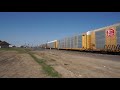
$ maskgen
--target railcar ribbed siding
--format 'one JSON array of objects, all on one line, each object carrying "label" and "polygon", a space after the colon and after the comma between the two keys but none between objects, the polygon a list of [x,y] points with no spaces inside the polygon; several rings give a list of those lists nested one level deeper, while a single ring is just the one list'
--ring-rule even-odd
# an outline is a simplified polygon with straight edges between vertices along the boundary
[{"label": "railcar ribbed siding", "polygon": [[78,35],[78,48],[82,48],[82,35]]},{"label": "railcar ribbed siding", "polygon": [[59,39],[58,43],[59,41],[58,48],[61,48],[61,41]]},{"label": "railcar ribbed siding", "polygon": [[60,48],[62,48],[62,40],[60,40]]},{"label": "railcar ribbed siding", "polygon": [[105,43],[105,30],[99,30],[101,31],[97,31],[95,32],[96,38],[96,49],[104,49]]},{"label": "railcar ribbed siding", "polygon": [[77,48],[77,36],[74,36],[73,39],[73,48]]},{"label": "railcar ribbed siding", "polygon": [[59,48],[61,48],[61,40],[59,40]]},{"label": "railcar ribbed siding", "polygon": [[117,35],[116,33],[117,37],[117,44],[119,44],[120,46],[120,25],[116,27]]},{"label": "railcar ribbed siding", "polygon": [[67,48],[70,48],[70,37],[68,37],[68,43]]},{"label": "railcar ribbed siding", "polygon": [[64,37],[64,48],[66,48],[66,39]]},{"label": "railcar ribbed siding", "polygon": [[65,48],[67,48],[67,38],[65,38]]},{"label": "railcar ribbed siding", "polygon": [[71,48],[73,48],[73,37],[71,37]]},{"label": "railcar ribbed siding", "polygon": [[63,48],[65,48],[65,39],[63,39]]},{"label": "railcar ribbed siding", "polygon": [[78,36],[79,35],[75,36],[75,48],[78,48]]},{"label": "railcar ribbed siding", "polygon": [[67,38],[65,38],[64,41],[65,43],[65,47],[64,48],[68,47],[67,46]]},{"label": "railcar ribbed siding", "polygon": [[71,48],[71,41],[71,37],[69,37],[69,41],[70,41],[69,43],[70,47],[68,48]]},{"label": "railcar ribbed siding", "polygon": [[65,48],[69,47],[68,46],[68,39],[66,37],[65,41],[66,39],[66,43]]}]

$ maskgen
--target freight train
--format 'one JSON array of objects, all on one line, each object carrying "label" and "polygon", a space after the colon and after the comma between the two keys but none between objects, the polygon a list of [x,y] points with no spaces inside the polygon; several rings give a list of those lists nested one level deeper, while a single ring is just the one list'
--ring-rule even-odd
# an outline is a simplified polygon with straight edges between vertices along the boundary
[{"label": "freight train", "polygon": [[115,52],[120,52],[120,23],[119,23],[105,27],[89,31],[88,32],[77,35],[70,37],[68,37],[58,40],[51,41],[46,43],[47,44],[42,44],[41,47],[51,49],[57,49],[72,50],[90,51],[100,51]]}]

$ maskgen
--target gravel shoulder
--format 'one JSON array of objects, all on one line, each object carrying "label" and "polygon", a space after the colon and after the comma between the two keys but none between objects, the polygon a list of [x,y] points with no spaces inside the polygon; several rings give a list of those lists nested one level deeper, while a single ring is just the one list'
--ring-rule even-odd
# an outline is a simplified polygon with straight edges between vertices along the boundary
[{"label": "gravel shoulder", "polygon": [[47,50],[43,51],[35,51],[33,52],[40,56],[46,59],[49,65],[50,65],[57,71],[61,74],[62,74],[63,78],[119,78],[120,76],[120,56],[112,55],[97,54],[81,52],[77,52],[57,50]]},{"label": "gravel shoulder", "polygon": [[[35,56],[40,59],[44,59],[47,65],[48,65],[54,68],[58,73],[62,75],[62,78],[120,78],[120,56],[118,55],[113,55],[97,54],[81,52],[68,51],[60,50],[36,50],[31,52],[32,54],[33,52]],[[46,75],[46,74],[43,70],[40,64],[35,61],[29,54],[25,53],[19,53],[16,51],[0,51],[0,78],[50,78],[50,76]]]}]

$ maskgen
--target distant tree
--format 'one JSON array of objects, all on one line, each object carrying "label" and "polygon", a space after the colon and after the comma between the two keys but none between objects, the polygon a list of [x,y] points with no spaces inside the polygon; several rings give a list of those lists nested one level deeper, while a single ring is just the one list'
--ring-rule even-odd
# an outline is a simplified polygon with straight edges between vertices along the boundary
[{"label": "distant tree", "polygon": [[19,46],[22,48],[24,48],[24,46]]},{"label": "distant tree", "polygon": [[15,45],[11,47],[17,47]]}]

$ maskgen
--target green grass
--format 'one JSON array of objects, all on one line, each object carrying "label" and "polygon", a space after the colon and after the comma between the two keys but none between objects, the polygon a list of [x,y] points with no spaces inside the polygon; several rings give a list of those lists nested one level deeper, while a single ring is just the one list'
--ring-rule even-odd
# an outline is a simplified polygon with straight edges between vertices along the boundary
[{"label": "green grass", "polygon": [[18,51],[20,53],[28,53],[26,52],[30,51],[30,49],[24,48],[0,48],[0,51],[3,51],[1,50],[6,51]]},{"label": "green grass", "polygon": [[54,77],[61,77],[61,76],[58,72],[53,69],[55,68],[53,68],[49,65],[46,64],[46,60],[42,59],[39,59],[36,57],[31,53],[28,54],[37,62],[41,65],[43,69],[49,76]]},{"label": "green grass", "polygon": [[42,66],[42,68],[49,76],[54,77],[61,77],[61,76],[58,72],[53,69],[55,68],[53,68],[49,65],[46,64],[46,60],[42,59],[38,59],[37,57],[33,55],[35,53],[30,52],[31,50],[27,48],[0,48],[0,51],[4,50],[5,51],[18,51],[18,53],[27,53],[37,62]]}]

